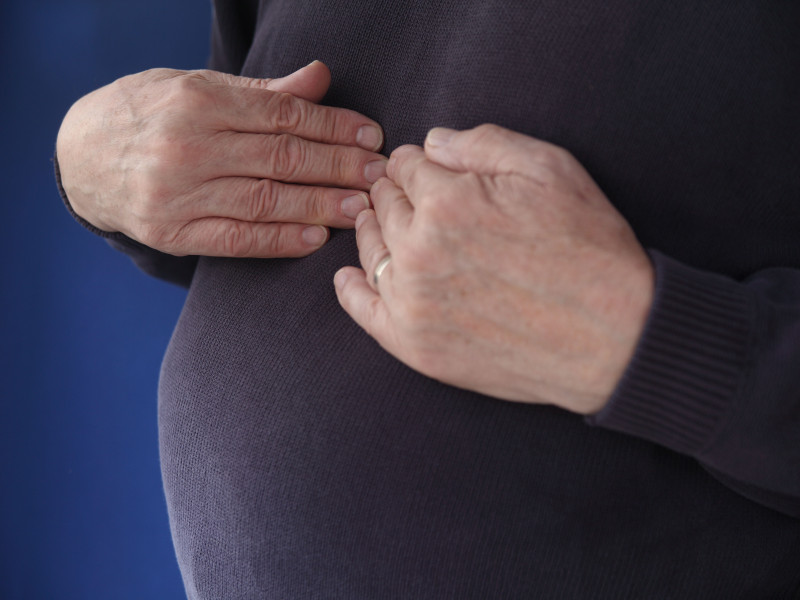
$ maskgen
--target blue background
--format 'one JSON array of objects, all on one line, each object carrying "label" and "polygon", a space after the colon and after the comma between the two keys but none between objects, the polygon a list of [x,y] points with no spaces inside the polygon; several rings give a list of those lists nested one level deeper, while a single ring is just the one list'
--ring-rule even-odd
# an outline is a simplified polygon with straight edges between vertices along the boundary
[{"label": "blue background", "polygon": [[0,399],[0,599],[165,599],[185,597],[171,544],[158,464],[156,394],[159,363],[184,300],[183,290],[141,275],[130,262],[73,222],[61,204],[53,179],[51,158],[60,121],[71,104],[82,95],[125,74],[153,67],[198,68],[206,64],[211,3],[194,0],[136,0],[3,0],[0,15],[0,175],[2,183],[1,217],[0,344],[2,371]]}]

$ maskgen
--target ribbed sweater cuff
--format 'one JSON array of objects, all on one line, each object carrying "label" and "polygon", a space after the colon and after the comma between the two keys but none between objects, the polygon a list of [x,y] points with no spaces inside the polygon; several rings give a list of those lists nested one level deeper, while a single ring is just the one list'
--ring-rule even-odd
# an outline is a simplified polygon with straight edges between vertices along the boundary
[{"label": "ribbed sweater cuff", "polygon": [[712,441],[742,383],[749,352],[753,303],[745,286],[725,277],[690,268],[655,251],[650,251],[656,274],[656,286],[654,304],[634,356],[606,407],[602,411],[588,419],[590,423],[646,439],[685,454],[697,455]]}]

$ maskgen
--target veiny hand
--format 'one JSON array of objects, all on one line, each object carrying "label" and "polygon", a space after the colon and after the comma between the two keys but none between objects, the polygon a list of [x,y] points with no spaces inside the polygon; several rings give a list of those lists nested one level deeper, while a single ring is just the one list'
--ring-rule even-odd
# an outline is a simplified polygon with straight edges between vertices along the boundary
[{"label": "veiny hand", "polygon": [[302,256],[310,253],[327,241],[327,226],[352,228],[355,216],[370,204],[365,190],[385,172],[385,158],[375,153],[384,143],[379,125],[356,112],[317,105],[330,85],[330,72],[322,63],[316,62],[282,79],[250,79],[209,71],[188,72],[159,69],[125,77],[80,99],[69,111],[58,135],[57,150],[64,188],[76,213],[103,231],[119,231],[153,248],[176,255],[193,254],[246,257]]},{"label": "veiny hand", "polygon": [[[441,381],[503,399],[532,403],[550,403],[585,415],[602,409],[631,358],[651,305],[654,283],[651,263],[630,228],[579,163],[568,152],[550,144],[486,124],[470,131],[431,130],[423,148],[412,146],[399,147],[391,156],[387,175],[371,188],[374,210],[365,210],[355,222],[362,270],[350,266],[340,270],[334,279],[340,303],[353,319],[391,353],[412,368]],[[392,255],[376,286],[372,280],[375,267],[388,254]]]}]

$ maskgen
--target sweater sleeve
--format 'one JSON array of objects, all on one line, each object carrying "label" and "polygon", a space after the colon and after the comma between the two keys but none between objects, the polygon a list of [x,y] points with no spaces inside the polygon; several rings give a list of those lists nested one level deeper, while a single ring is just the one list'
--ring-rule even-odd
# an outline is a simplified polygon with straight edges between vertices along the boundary
[{"label": "sweater sleeve", "polygon": [[629,366],[604,410],[588,419],[590,423],[649,440],[695,458],[717,479],[743,496],[791,516],[800,517],[800,269],[776,268],[759,271],[742,282],[689,267],[655,251],[650,252],[656,271],[656,297],[642,337]]}]

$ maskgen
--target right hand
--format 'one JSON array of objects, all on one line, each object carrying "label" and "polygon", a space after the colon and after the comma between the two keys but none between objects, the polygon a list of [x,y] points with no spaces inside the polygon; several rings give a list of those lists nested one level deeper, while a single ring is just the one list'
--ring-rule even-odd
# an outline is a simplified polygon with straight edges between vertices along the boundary
[{"label": "right hand", "polygon": [[315,62],[281,79],[251,79],[210,71],[182,71],[156,69],[125,77],[82,98],[69,110],[58,133],[57,152],[64,189],[75,212],[100,230],[122,233],[150,247],[170,254],[251,257],[305,256],[327,241],[328,227],[351,228],[359,211],[370,206],[366,190],[385,173],[386,158],[376,153],[383,144],[383,132],[375,122],[353,111],[317,105],[330,85],[330,72],[322,63]]}]

